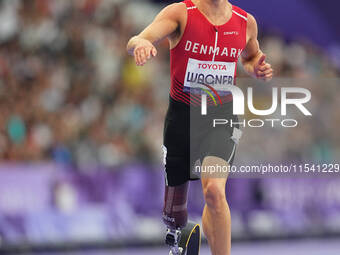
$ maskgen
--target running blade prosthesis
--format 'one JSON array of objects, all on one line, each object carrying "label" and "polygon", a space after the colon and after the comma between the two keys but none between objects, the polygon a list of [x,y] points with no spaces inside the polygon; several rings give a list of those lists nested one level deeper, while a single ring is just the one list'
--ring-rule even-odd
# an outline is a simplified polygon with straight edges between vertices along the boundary
[{"label": "running blade prosthesis", "polygon": [[181,229],[168,229],[166,236],[166,244],[170,246],[170,251],[169,255],[198,255],[199,253],[201,241],[200,225],[189,221],[185,228]]}]

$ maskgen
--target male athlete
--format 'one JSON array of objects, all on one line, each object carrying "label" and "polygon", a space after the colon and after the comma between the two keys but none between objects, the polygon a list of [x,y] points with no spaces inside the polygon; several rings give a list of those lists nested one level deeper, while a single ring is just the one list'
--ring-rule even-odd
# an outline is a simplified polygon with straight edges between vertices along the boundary
[{"label": "male athlete", "polygon": [[[190,127],[190,118],[194,115],[201,116],[202,91],[214,91],[214,85],[235,85],[236,67],[237,62],[240,56],[245,70],[253,77],[267,81],[273,77],[273,71],[270,64],[266,63],[266,57],[259,48],[257,23],[252,15],[224,0],[187,0],[166,6],[148,27],[138,35],[131,38],[127,46],[128,52],[133,55],[138,66],[142,66],[149,60],[157,55],[156,44],[167,37],[170,45],[171,69],[171,78],[170,101],[165,123],[164,134],[164,144],[166,180],[165,201],[163,213],[163,220],[170,229],[182,229],[187,223],[187,197],[188,183],[192,178],[190,172],[194,164],[193,160],[197,159],[202,168],[213,165],[228,166],[232,164],[236,146],[241,133],[237,127],[212,128],[211,118],[205,117],[194,127]],[[231,245],[231,225],[230,212],[225,193],[227,177],[221,178],[212,178],[202,176],[201,181],[205,201],[205,205],[202,217],[203,229],[213,255],[230,255]],[[213,107],[214,103],[210,96],[207,101],[209,112],[214,116],[222,116],[226,120],[226,115],[237,123],[237,117],[232,114],[232,96],[226,92],[218,97],[219,107]],[[197,158],[192,157],[197,154]]]}]

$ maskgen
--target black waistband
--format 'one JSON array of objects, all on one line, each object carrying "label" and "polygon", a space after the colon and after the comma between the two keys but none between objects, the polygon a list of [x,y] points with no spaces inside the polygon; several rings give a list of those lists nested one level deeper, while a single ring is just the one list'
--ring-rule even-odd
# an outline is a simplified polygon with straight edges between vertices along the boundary
[{"label": "black waistband", "polygon": [[[201,106],[195,106],[189,105],[179,101],[177,101],[169,96],[169,111],[174,111],[178,113],[190,113],[188,112],[195,113],[200,113],[201,111]],[[233,109],[233,101],[222,104],[224,105],[210,106],[207,107],[207,111],[213,113],[223,112],[232,113]]]}]

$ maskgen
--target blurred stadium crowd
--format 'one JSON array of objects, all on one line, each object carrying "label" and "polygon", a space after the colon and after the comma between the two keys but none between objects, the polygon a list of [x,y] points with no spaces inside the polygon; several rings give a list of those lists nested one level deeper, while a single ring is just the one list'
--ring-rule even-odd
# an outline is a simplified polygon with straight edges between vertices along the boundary
[{"label": "blurred stadium crowd", "polygon": [[[168,102],[169,80],[168,45],[164,43],[160,45],[158,57],[145,67],[136,67],[131,57],[127,56],[125,49],[128,38],[136,33],[155,16],[160,6],[143,1],[129,5],[130,1],[98,0],[50,0],[0,1],[0,159],[6,161],[45,161],[50,160],[60,163],[71,163],[79,166],[93,164],[112,166],[123,164],[128,161],[159,162],[162,140],[163,121]],[[279,77],[303,78],[312,84],[312,109],[315,117],[303,120],[300,128],[286,131],[276,139],[266,140],[267,132],[281,132],[270,130],[252,130],[245,135],[243,143],[260,144],[266,141],[261,150],[241,145],[242,157],[248,160],[260,160],[268,158],[280,161],[284,160],[309,158],[327,160],[338,159],[340,155],[339,146],[340,142],[336,123],[340,123],[338,111],[340,107],[339,92],[336,82],[320,84],[317,79],[333,80],[339,75],[339,71],[318,48],[306,41],[286,42],[281,37],[273,35],[263,35],[261,39],[263,48]],[[240,67],[240,77],[246,76]]]}]

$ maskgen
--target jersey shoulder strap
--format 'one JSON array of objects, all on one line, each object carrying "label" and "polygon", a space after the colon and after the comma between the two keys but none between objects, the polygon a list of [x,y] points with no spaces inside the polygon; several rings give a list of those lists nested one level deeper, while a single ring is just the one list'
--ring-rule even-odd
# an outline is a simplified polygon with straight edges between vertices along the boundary
[{"label": "jersey shoulder strap", "polygon": [[242,9],[234,5],[233,6],[233,13],[237,15],[239,17],[245,20],[246,22],[248,19],[248,13]]},{"label": "jersey shoulder strap", "polygon": [[186,0],[182,2],[185,3],[187,7],[187,10],[196,9],[197,8],[191,0]]}]

